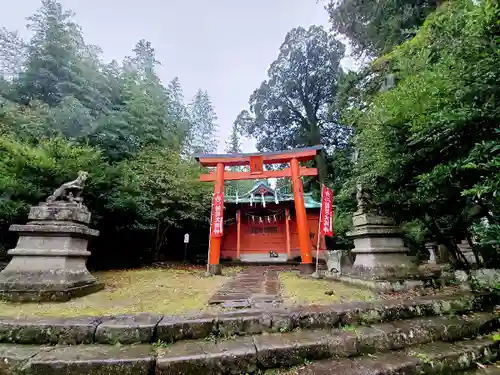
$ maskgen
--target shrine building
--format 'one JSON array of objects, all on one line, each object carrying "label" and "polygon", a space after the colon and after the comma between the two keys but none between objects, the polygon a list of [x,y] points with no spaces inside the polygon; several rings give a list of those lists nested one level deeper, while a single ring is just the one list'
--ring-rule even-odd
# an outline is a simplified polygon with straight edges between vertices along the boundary
[{"label": "shrine building", "polygon": [[[254,262],[275,263],[300,260],[301,255],[297,222],[294,205],[294,194],[288,186],[274,189],[267,183],[263,181],[259,181],[248,191],[244,193],[226,188],[226,192],[224,196],[224,230],[221,245],[220,259],[225,260],[238,260],[242,262]],[[315,200],[311,193],[303,193],[304,203],[307,215],[307,224],[311,249],[316,248],[321,203]],[[322,256],[324,247],[324,238],[320,246],[320,259]]]},{"label": "shrine building", "polygon": [[[221,274],[220,258],[224,257],[252,262],[261,259],[274,259],[279,262],[295,258],[300,253],[301,268],[304,273],[312,273],[314,269],[312,252],[318,227],[319,203],[313,201],[310,194],[304,193],[302,178],[306,176],[318,176],[317,168],[301,166],[301,163],[313,160],[321,149],[320,145],[311,147],[265,153],[217,154],[199,154],[194,157],[202,166],[213,169],[209,173],[200,175],[201,181],[214,183],[208,264],[208,272],[212,274]],[[250,180],[259,180],[264,181],[270,178],[290,178],[293,194],[288,194],[274,190],[268,184],[258,183],[248,192],[241,197],[231,196],[225,199],[225,181]],[[267,170],[263,167],[272,164],[287,165],[285,169]],[[249,166],[249,171],[230,170],[239,166]],[[226,228],[227,218],[236,218],[236,222]],[[262,201],[258,205],[258,197]]]}]

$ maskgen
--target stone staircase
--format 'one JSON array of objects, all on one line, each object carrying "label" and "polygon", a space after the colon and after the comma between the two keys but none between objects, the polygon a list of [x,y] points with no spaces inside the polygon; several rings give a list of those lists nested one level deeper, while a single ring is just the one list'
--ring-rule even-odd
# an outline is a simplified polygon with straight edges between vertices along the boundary
[{"label": "stone staircase", "polygon": [[308,374],[327,374],[360,375],[370,374],[385,375],[403,374],[408,375],[433,374],[459,374],[461,370],[475,367],[477,363],[486,362],[496,359],[498,351],[490,339],[475,339],[453,342],[455,343],[437,342],[387,353],[383,353],[375,356],[365,356],[352,359],[329,361],[322,361],[284,372],[279,373],[283,375]]},{"label": "stone staircase", "polygon": [[490,334],[500,328],[499,316],[493,311],[497,299],[491,294],[460,294],[447,296],[416,297],[411,300],[387,300],[371,302],[353,302],[328,306],[305,306],[289,308],[252,309],[222,312],[216,315],[200,314],[178,317],[145,314],[95,318],[44,319],[0,319],[0,374],[109,375],[240,374],[321,375],[325,374],[366,375],[457,374],[461,371],[472,370],[474,375],[486,373],[477,365],[497,360],[500,350],[499,345]]}]

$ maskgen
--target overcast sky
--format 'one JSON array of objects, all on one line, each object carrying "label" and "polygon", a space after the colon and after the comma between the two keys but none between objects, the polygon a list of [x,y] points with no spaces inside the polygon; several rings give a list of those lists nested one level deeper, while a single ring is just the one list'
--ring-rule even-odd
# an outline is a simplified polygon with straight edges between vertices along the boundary
[{"label": "overcast sky", "polygon": [[[175,76],[179,77],[187,99],[191,98],[198,88],[206,89],[211,97],[219,119],[220,133],[219,151],[223,150],[232,124],[238,113],[248,107],[248,98],[266,77],[266,73],[270,63],[276,59],[279,48],[289,30],[297,26],[324,25],[328,28],[328,16],[323,6],[313,0],[111,0],[60,0],[63,6],[76,12],[76,21],[82,28],[87,43],[99,45],[103,50],[103,58],[107,61],[114,59],[120,60],[126,55],[130,55],[135,43],[142,38],[151,41],[161,65],[157,71],[165,84]],[[40,0],[3,1],[0,24],[12,30],[18,30],[25,36],[26,17],[33,13],[40,5]],[[253,151],[253,141],[244,141],[244,151]]]}]

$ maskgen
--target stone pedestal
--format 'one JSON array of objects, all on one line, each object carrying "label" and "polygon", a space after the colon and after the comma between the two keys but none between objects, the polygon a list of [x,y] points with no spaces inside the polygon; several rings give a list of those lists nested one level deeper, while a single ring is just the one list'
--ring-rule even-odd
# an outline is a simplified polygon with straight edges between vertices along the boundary
[{"label": "stone pedestal", "polygon": [[358,212],[353,217],[353,221],[354,229],[347,235],[354,239],[354,247],[353,252],[356,256],[351,272],[353,276],[357,275],[363,278],[382,278],[394,276],[403,276],[409,271],[417,269],[412,258],[408,256],[408,251],[403,242],[400,232],[391,219],[371,213]]},{"label": "stone pedestal", "polygon": [[213,265],[209,265],[208,271],[207,273],[211,276],[218,275],[222,275],[222,265],[220,264],[215,264]]},{"label": "stone pedestal", "polygon": [[476,265],[477,261],[472,249],[469,244],[467,240],[462,240],[460,244],[457,245],[460,250],[464,256],[471,265]]},{"label": "stone pedestal", "polygon": [[56,202],[52,203],[42,203],[31,208],[28,219],[31,220],[25,225],[12,225],[9,230],[19,232],[19,239],[16,247],[7,253],[12,256],[11,261],[0,274],[0,299],[23,302],[44,301],[66,301],[74,297],[86,295],[103,289],[104,285],[96,280],[89,272],[86,267],[86,260],[90,254],[87,250],[88,240],[94,236],[98,236],[98,231],[91,229],[86,225],[90,222],[90,214],[87,208],[79,203],[71,202]]},{"label": "stone pedestal", "polygon": [[444,264],[449,264],[453,262],[453,259],[448,248],[444,245],[440,243],[437,247],[437,254],[438,262]]},{"label": "stone pedestal", "polygon": [[442,273],[440,269],[429,267],[418,267],[413,257],[408,256],[409,251],[405,246],[399,229],[390,218],[385,217],[369,212],[359,210],[353,217],[354,229],[347,235],[354,239],[354,246],[353,253],[357,254],[353,266],[349,269],[343,269],[341,275],[334,275],[333,278],[343,282],[369,288],[378,291],[399,291],[430,286],[438,286],[442,284],[440,278]]},{"label": "stone pedestal", "polygon": [[301,275],[312,275],[315,271],[315,265],[312,263],[301,263],[299,266],[299,270]]},{"label": "stone pedestal", "polygon": [[429,252],[429,260],[426,262],[431,265],[436,265],[438,262],[436,253],[437,245],[435,242],[427,242],[425,245],[426,250]]}]

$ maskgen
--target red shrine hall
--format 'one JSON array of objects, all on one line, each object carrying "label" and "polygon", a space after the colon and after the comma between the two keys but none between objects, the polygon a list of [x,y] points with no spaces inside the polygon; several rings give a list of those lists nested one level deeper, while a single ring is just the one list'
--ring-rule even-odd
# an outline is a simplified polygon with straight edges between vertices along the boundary
[{"label": "red shrine hall", "polygon": [[[214,182],[214,186],[209,253],[209,272],[215,274],[221,273],[220,262],[221,258],[253,262],[273,260],[279,262],[300,258],[303,269],[312,272],[314,268],[312,252],[317,245],[320,210],[321,204],[313,199],[311,194],[303,191],[302,176],[317,176],[317,168],[302,167],[299,163],[313,160],[322,146],[311,147],[277,152],[244,154],[200,154],[195,157],[202,165],[215,170],[200,176],[201,181]],[[225,194],[224,181],[253,180],[263,181],[270,178],[290,178],[292,188],[290,192],[283,189],[274,189],[265,182],[258,182],[248,192],[237,192]],[[264,170],[265,164],[286,164],[287,168],[279,170]],[[250,166],[250,171],[231,171],[225,167]],[[323,239],[320,243],[320,250],[325,248]]]},{"label": "red shrine hall", "polygon": [[[301,256],[297,220],[295,211],[293,194],[288,186],[274,189],[265,182],[258,181],[251,190],[243,193],[233,189],[226,188],[224,198],[224,230],[221,245],[220,258],[226,260],[239,260],[243,262],[285,262],[289,260],[298,260]],[[307,227],[311,250],[316,248],[321,203],[314,200],[311,193],[303,193],[305,207],[307,215]],[[319,249],[325,249],[324,242]]]}]

